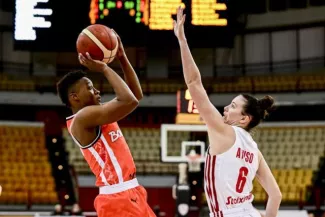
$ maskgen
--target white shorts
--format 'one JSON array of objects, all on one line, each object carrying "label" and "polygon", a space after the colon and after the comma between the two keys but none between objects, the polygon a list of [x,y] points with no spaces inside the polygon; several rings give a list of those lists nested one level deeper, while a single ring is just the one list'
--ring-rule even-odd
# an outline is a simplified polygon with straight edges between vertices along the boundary
[{"label": "white shorts", "polygon": [[261,217],[261,214],[250,204],[246,204],[242,207],[228,209],[220,211],[216,214],[210,213],[209,217]]}]

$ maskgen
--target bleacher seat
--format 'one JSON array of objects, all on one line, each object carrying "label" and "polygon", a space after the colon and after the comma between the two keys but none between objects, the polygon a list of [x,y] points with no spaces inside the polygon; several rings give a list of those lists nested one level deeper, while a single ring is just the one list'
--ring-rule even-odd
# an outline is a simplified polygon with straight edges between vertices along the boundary
[{"label": "bleacher seat", "polygon": [[299,88],[304,91],[309,90],[319,91],[320,90],[325,90],[325,76],[323,75],[314,75],[312,76],[302,76],[300,79]]},{"label": "bleacher seat", "polygon": [[10,125],[0,125],[0,172],[1,170],[0,182],[3,188],[3,192],[0,198],[0,203],[5,204],[27,204],[28,201],[34,204],[53,204],[58,201],[57,194],[55,190],[55,185],[50,163],[48,157],[48,152],[45,146],[45,141],[44,128],[36,126]]},{"label": "bleacher seat", "polygon": [[[221,93],[252,92],[284,92],[317,91],[321,91],[325,90],[325,76],[323,72],[316,74],[303,74],[299,75],[295,74],[291,75],[283,75],[253,76],[217,77],[213,79],[207,79],[203,78],[203,82],[206,88],[210,89],[212,92]],[[42,90],[55,91],[55,84],[58,79],[59,78],[34,76],[24,80],[18,77],[10,77],[5,74],[0,74],[0,90],[13,91],[29,91]],[[150,79],[152,80],[142,81],[141,85],[144,93],[175,93],[180,89],[184,89],[185,85],[183,80],[173,80],[169,79],[165,81]],[[112,93],[113,91],[112,86],[108,83],[103,81],[102,77],[90,73],[90,76],[96,88],[97,88],[103,93]]]},{"label": "bleacher seat", "polygon": [[[319,160],[322,155],[324,155],[325,147],[325,126],[302,126],[300,127],[261,127],[255,132],[257,132],[254,137],[259,147],[271,169],[274,176],[278,183],[283,195],[283,202],[287,202],[289,203],[306,200],[307,187],[312,184],[313,172],[318,169]],[[264,202],[267,195],[255,179],[254,181],[254,192],[256,202]]]},{"label": "bleacher seat", "polygon": [[250,77],[240,77],[233,80],[232,79],[228,80],[223,80],[221,77],[219,82],[214,82],[213,87],[213,92],[223,93],[234,92],[252,92],[252,82]]}]

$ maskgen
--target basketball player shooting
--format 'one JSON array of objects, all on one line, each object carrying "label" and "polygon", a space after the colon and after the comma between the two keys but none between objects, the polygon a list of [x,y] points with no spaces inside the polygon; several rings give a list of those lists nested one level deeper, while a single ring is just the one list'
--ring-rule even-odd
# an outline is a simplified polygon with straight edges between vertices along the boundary
[{"label": "basketball player shooting", "polygon": [[94,204],[98,217],[125,216],[136,217],[140,216],[151,217],[155,215],[147,203],[147,194],[145,189],[139,185],[136,176],[136,168],[128,146],[117,123],[121,119],[133,111],[138,105],[139,100],[143,97],[142,90],[135,72],[126,55],[120,38],[118,36],[119,47],[117,53],[117,57],[123,70],[126,82],[115,72],[103,62],[92,59],[88,53],[84,56],[79,53],[79,61],[91,71],[102,73],[115,90],[116,97],[110,101],[101,104],[100,92],[93,85],[92,81],[86,77],[85,72],[71,72],[67,74],[58,82],[57,87],[59,95],[63,103],[67,105],[71,110],[73,115],[67,118],[67,124],[68,130],[75,143],[79,146],[84,157],[96,177],[96,184],[99,188],[99,194],[96,198]]},{"label": "basketball player shooting", "polygon": [[253,188],[252,183],[255,176],[263,187],[269,196],[266,208],[266,217],[276,217],[281,201],[282,196],[278,186],[263,156],[259,150],[257,145],[249,133],[249,132],[261,122],[272,109],[274,102],[273,97],[267,96],[261,99],[257,99],[249,95],[241,94],[234,98],[229,105],[224,108],[223,117],[210,101],[202,83],[200,72],[193,59],[184,32],[184,28],[185,16],[180,6],[177,11],[177,21],[174,21],[174,32],[177,38],[180,46],[184,78],[192,98],[201,116],[208,128],[209,146],[205,163],[205,192],[210,212],[210,217],[260,217],[261,215],[257,210],[253,208],[252,203],[254,197],[251,192]]}]

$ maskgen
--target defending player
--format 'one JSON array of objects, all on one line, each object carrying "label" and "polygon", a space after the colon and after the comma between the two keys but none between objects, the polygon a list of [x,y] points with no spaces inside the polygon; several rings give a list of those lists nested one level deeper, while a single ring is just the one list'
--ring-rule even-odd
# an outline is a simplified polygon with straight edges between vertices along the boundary
[{"label": "defending player", "polygon": [[67,126],[71,136],[80,149],[96,178],[96,184],[99,188],[99,193],[94,202],[95,208],[99,217],[124,216],[133,217],[144,216],[148,217],[155,216],[153,212],[147,203],[147,194],[145,189],[139,185],[136,176],[136,168],[128,146],[117,123],[117,121],[123,118],[135,109],[138,105],[139,100],[143,97],[141,88],[137,76],[127,58],[122,43],[118,36],[119,46],[117,57],[124,72],[126,83],[109,67],[104,62],[92,60],[88,53],[86,57],[80,54],[79,59],[80,63],[95,72],[101,72],[112,86],[117,97],[109,101],[101,104],[100,92],[94,87],[91,80],[87,78],[83,72],[72,72],[67,74],[58,82],[57,87],[59,95],[63,103],[67,105],[72,111],[73,115],[67,118]]},{"label": "defending player", "polygon": [[201,81],[201,76],[192,56],[185,37],[184,30],[185,15],[183,15],[183,9],[179,7],[177,13],[177,22],[174,21],[174,32],[178,40],[180,46],[184,77],[191,96],[195,103],[200,114],[207,126],[210,146],[209,145],[205,166],[205,191],[210,211],[210,217],[224,217],[228,216],[235,217],[257,217],[262,215],[252,206],[253,196],[251,192],[253,188],[252,182],[256,175],[261,184],[268,194],[268,201],[266,209],[266,217],[275,217],[278,211],[282,196],[278,186],[266,162],[249,132],[253,128],[258,125],[271,109],[274,103],[273,97],[267,96],[259,100],[249,95],[240,95],[233,99],[231,103],[224,108],[224,116],[222,116],[210,101]]}]

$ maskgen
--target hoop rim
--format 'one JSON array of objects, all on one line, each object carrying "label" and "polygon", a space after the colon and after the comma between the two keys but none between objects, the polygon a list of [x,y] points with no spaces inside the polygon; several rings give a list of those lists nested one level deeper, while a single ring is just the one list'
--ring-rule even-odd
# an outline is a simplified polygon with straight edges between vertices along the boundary
[{"label": "hoop rim", "polygon": [[186,157],[189,163],[190,162],[197,160],[197,159],[201,159],[201,155],[199,154],[192,155],[188,154],[187,156],[186,154]]}]

